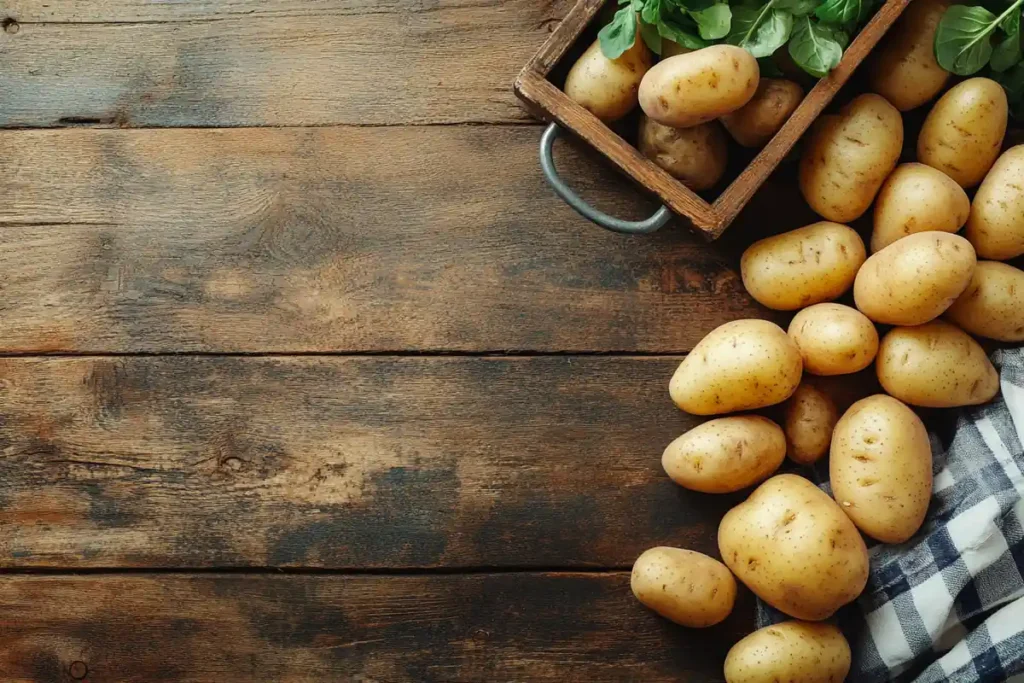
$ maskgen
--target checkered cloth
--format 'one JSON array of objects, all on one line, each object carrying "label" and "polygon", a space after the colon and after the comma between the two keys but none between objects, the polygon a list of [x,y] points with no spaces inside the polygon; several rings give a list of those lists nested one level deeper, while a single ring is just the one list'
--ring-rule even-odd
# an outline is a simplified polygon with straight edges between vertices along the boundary
[{"label": "checkered cloth", "polygon": [[[1010,681],[1024,683],[1024,430],[1024,349],[997,351],[992,359],[1001,376],[1001,395],[988,405],[958,411],[955,431],[946,444],[933,433],[934,487],[932,502],[924,525],[913,539],[901,545],[877,544],[869,548],[871,572],[867,586],[859,600],[839,613],[839,623],[849,639],[854,653],[851,682],[898,681],[975,683]],[[758,622],[762,625],[783,620],[787,617],[759,602]]]}]

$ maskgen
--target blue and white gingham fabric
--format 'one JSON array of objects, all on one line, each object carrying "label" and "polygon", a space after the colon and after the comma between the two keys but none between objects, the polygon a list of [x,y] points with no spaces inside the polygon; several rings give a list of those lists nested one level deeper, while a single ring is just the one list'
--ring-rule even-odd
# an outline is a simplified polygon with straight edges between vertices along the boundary
[{"label": "blue and white gingham fabric", "polygon": [[[933,434],[934,492],[926,521],[916,536],[905,544],[869,546],[871,570],[867,587],[857,602],[841,611],[838,619],[853,648],[853,666],[848,680],[867,683],[880,681],[1024,683],[1024,436],[1024,349],[1000,350],[991,357],[1001,376],[1001,394],[991,404],[957,411],[955,433],[946,445]],[[760,602],[758,620],[763,625],[787,618]]]}]

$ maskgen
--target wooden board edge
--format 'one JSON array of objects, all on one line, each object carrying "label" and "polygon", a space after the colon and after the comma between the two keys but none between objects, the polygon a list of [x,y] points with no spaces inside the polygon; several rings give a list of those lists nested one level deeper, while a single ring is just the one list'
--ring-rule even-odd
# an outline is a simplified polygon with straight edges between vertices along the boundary
[{"label": "wooden board edge", "polygon": [[579,37],[584,30],[608,0],[579,0],[573,7],[523,69],[523,73],[530,72],[545,77],[563,57]]}]

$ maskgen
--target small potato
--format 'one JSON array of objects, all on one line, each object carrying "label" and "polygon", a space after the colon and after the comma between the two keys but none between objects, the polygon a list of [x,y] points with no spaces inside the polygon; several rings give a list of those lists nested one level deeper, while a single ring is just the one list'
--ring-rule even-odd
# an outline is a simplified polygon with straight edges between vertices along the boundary
[{"label": "small potato", "polygon": [[963,293],[970,281],[976,264],[975,250],[966,239],[951,233],[930,231],[917,233],[896,241],[868,258],[858,273],[854,285],[854,297],[857,308],[875,322],[897,325],[919,325],[938,317]]},{"label": "small potato", "polygon": [[674,440],[665,450],[662,457],[663,468],[674,482],[686,488],[706,493],[727,493],[737,491],[763,481],[781,465],[786,453],[786,439],[782,429],[769,419],[754,414],[720,418],[703,423]]},{"label": "small potato", "polygon": [[670,547],[655,547],[644,552],[634,563],[631,575],[631,589],[640,602],[660,615],[676,623],[693,628],[708,627],[723,621],[733,609],[737,588],[734,577],[721,562],[698,552]]},{"label": "small potato", "polygon": [[917,146],[918,160],[941,171],[965,188],[973,187],[981,182],[999,155],[1008,120],[1008,101],[1002,86],[990,79],[978,77],[963,81],[946,92],[933,106],[920,131]]},{"label": "small potato", "polygon": [[664,59],[649,70],[643,78],[639,91],[640,106],[649,117],[667,126],[686,128],[715,119],[742,107],[754,96],[759,80],[759,68],[756,60],[745,50],[736,46],[721,44]]},{"label": "small potato", "polygon": [[795,621],[788,621],[762,628],[742,639],[731,648],[725,660],[724,676],[727,683],[770,683],[784,681],[796,683],[842,683],[848,674],[852,663],[850,646],[840,630],[832,624]]},{"label": "small potato", "polygon": [[913,536],[923,523],[932,492],[932,457],[927,431],[921,419],[908,407],[894,397],[878,394],[857,402],[840,418],[833,435],[830,457],[830,481],[835,499],[846,513],[865,534],[885,543],[901,543]]},{"label": "small potato", "polygon": [[903,125],[900,113],[882,97],[871,93],[858,96],[843,108],[838,117],[823,117],[812,129],[800,162],[799,185],[804,198],[815,212],[829,220],[845,224],[860,217],[869,208],[879,189],[898,161],[903,143]]},{"label": "small potato", "polygon": [[702,191],[712,187],[720,180],[726,169],[728,150],[727,138],[718,123],[713,121],[688,128],[674,128],[662,125],[646,116],[641,116],[638,138],[638,148],[642,154],[695,191]]},{"label": "small potato", "polygon": [[868,557],[865,543],[853,523],[833,500],[809,481],[791,473],[774,476],[758,487],[746,501],[726,513],[719,526],[718,539],[720,552],[727,567],[761,599],[790,616],[815,621],[825,620],[841,607],[855,599],[865,587],[868,576]]},{"label": "small potato", "polygon": [[637,105],[640,82],[653,63],[653,56],[638,34],[632,47],[615,60],[608,59],[601,51],[599,41],[595,41],[572,66],[567,76],[564,91],[570,98],[588,110],[604,122],[612,122],[625,116]]},{"label": "small potato", "polygon": [[940,171],[924,164],[908,163],[897,167],[884,183],[877,197],[874,212],[874,223],[870,247],[874,253],[903,237],[919,232],[930,231],[957,232],[967,220],[971,207],[970,201],[965,191],[957,183]]},{"label": "small potato", "polygon": [[980,257],[997,260],[1008,260],[1024,253],[1024,144],[1009,149],[998,158],[979,188],[972,204],[965,233]]},{"label": "small potato", "polygon": [[712,415],[759,408],[780,403],[788,398],[798,386],[802,372],[802,362],[797,347],[781,328],[770,321],[751,319],[726,323],[713,330],[695,346],[678,367],[670,381],[669,390],[671,398],[680,409],[696,415]]},{"label": "small potato", "polygon": [[755,95],[746,105],[731,113],[722,116],[721,121],[728,132],[738,144],[745,147],[760,148],[767,144],[789,118],[803,99],[804,92],[800,85],[792,81],[781,79],[762,78],[759,82]]},{"label": "small potato", "polygon": [[806,308],[795,315],[788,328],[788,334],[799,349],[806,372],[817,375],[834,375],[855,373],[867,367],[874,359],[878,349],[879,339],[874,325],[864,314],[848,306],[832,303],[823,303]]},{"label": "small potato", "polygon": [[992,261],[979,261],[970,283],[964,292],[944,314],[947,318],[971,334],[1007,342],[1024,342],[1024,271],[1003,263]]},{"label": "small potato", "polygon": [[934,41],[939,22],[952,0],[915,0],[907,8],[893,27],[883,38],[873,53],[869,66],[869,84],[872,91],[884,97],[900,111],[908,111],[927,103],[942,90],[951,75],[937,63],[934,52]]},{"label": "small potato", "polygon": [[836,299],[849,289],[866,257],[865,245],[857,232],[844,225],[823,221],[757,241],[744,251],[740,264],[743,283],[749,294],[761,304],[776,310],[795,310],[810,304]]},{"label": "small potato", "polygon": [[982,404],[992,399],[999,392],[999,376],[981,346],[967,334],[952,324],[940,321],[912,327],[896,327],[886,334],[880,345],[876,368],[879,381],[888,394],[914,406],[942,408]]},{"label": "small potato", "polygon": [[820,459],[829,449],[834,427],[839,417],[835,404],[828,395],[813,385],[802,382],[785,406],[784,429],[786,440],[786,451],[792,460],[800,464],[810,464]]}]

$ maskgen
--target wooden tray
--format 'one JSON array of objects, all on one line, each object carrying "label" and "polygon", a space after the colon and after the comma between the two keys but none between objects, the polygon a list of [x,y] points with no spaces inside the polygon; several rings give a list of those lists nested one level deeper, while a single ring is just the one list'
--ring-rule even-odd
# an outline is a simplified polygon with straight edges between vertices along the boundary
[{"label": "wooden tray", "polygon": [[[573,101],[550,81],[548,76],[605,4],[605,0],[579,0],[534,57],[526,65],[515,82],[515,93],[537,117],[564,127],[596,148],[624,172],[659,197],[668,209],[688,219],[695,231],[710,240],[718,238],[846,82],[911,0],[887,0],[848,47],[836,68],[812,88],[783,127],[711,204],[638,152],[634,147],[588,111]],[[669,217],[669,210],[663,209],[642,224],[618,223],[640,227],[609,228],[625,232],[648,232],[661,226]],[[553,126],[546,132],[542,142],[542,164],[550,166],[550,147],[558,130]],[[596,218],[575,202],[571,192],[555,179],[553,183],[557,192],[588,217]]]}]

